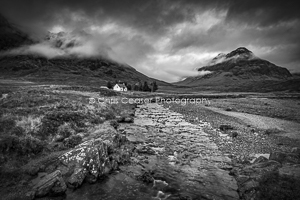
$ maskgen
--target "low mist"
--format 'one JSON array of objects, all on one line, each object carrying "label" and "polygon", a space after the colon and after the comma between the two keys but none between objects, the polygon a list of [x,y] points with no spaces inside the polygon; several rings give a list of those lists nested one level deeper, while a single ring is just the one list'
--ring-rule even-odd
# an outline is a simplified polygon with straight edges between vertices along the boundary
[{"label": "low mist", "polygon": [[211,71],[203,70],[199,71],[198,72],[198,76],[202,76],[212,73]]},{"label": "low mist", "polygon": [[106,44],[102,41],[105,41],[105,38],[101,37],[98,35],[90,35],[82,36],[73,34],[65,33],[56,33],[49,33],[45,38],[34,44],[28,45],[13,49],[3,54],[10,55],[37,55],[45,57],[49,59],[60,57],[76,57],[81,58],[100,57],[110,59],[118,62],[122,62],[113,50]]},{"label": "low mist", "polygon": [[210,66],[225,62],[229,61],[234,62],[235,62],[239,59],[246,59],[248,60],[257,59],[259,58],[252,53],[249,54],[245,54],[237,55],[230,57],[228,57],[227,59],[226,54],[221,54],[223,55],[219,56],[220,54],[216,57],[210,62],[209,62],[207,66]]}]

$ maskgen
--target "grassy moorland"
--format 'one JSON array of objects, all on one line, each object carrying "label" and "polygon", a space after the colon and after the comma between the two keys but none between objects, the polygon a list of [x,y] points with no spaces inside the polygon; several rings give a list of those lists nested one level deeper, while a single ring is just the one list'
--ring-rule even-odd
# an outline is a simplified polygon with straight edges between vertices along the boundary
[{"label": "grassy moorland", "polygon": [[51,158],[60,154],[82,142],[82,139],[96,131],[101,133],[101,128],[105,122],[115,127],[118,123],[114,120],[119,116],[128,115],[133,112],[133,105],[117,103],[112,104],[108,103],[91,103],[90,98],[121,98],[119,93],[111,91],[89,87],[48,86],[50,85],[38,86],[9,87],[1,87],[0,96],[0,179],[2,180],[0,184],[1,191],[7,193],[15,187],[19,188],[20,180],[24,180],[24,176],[29,173],[33,173],[34,168],[29,165],[36,160]]},{"label": "grassy moorland", "polygon": [[[221,151],[235,162],[240,163],[251,158],[254,154],[267,153],[274,151],[291,152],[293,148],[299,147],[299,141],[293,139],[277,136],[274,130],[263,130],[258,128],[253,124],[247,124],[241,119],[214,111],[214,108],[226,112],[251,114],[282,119],[299,122],[299,101],[298,94],[271,93],[267,94],[249,93],[216,93],[212,92],[194,93],[184,93],[180,91],[163,93],[159,91],[155,93],[141,92],[136,91],[124,93],[119,93],[97,87],[78,85],[43,85],[27,81],[5,80],[0,81],[0,180],[0,195],[6,199],[16,199],[14,198],[6,198],[8,194],[16,192],[23,194],[28,189],[30,180],[39,172],[48,171],[44,169],[47,164],[71,148],[82,142],[100,135],[104,138],[111,133],[110,131],[118,126],[118,120],[120,116],[132,116],[134,105],[121,103],[121,98],[152,98],[156,101],[156,97],[168,99],[201,98],[208,100],[199,105],[191,104],[182,105],[178,104],[165,104],[168,108],[184,115],[186,120],[196,124],[205,121],[212,125],[204,127],[204,131],[209,134],[211,138]],[[118,99],[118,103],[91,103],[90,97],[95,98]],[[230,125],[237,135],[229,138],[231,131],[220,131],[220,125]],[[275,179],[266,179],[265,182],[272,181]],[[287,184],[292,184],[290,180]]]}]

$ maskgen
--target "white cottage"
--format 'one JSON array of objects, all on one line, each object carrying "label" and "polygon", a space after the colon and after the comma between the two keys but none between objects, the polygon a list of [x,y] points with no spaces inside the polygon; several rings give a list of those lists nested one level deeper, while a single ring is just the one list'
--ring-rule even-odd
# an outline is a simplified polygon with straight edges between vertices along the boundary
[{"label": "white cottage", "polygon": [[113,90],[118,91],[127,91],[127,87],[123,84],[116,84],[113,88]]}]

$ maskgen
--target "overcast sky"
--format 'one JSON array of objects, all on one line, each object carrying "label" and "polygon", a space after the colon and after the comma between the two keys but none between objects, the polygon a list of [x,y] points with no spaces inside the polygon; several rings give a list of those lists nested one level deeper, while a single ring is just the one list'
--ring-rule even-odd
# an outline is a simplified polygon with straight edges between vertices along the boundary
[{"label": "overcast sky", "polygon": [[292,72],[300,72],[300,14],[297,1],[289,0],[283,1],[267,0],[169,0],[32,0],[0,0],[0,12],[10,20],[34,37],[40,37],[46,34],[48,30],[55,32],[63,31],[84,30],[89,33],[97,36],[98,40],[113,51],[120,61],[126,62],[148,76],[171,82],[176,81],[185,76],[197,75],[194,69],[203,66],[209,60],[221,52],[227,53],[241,46],[245,47],[261,58],[266,59],[280,66],[288,68]]}]

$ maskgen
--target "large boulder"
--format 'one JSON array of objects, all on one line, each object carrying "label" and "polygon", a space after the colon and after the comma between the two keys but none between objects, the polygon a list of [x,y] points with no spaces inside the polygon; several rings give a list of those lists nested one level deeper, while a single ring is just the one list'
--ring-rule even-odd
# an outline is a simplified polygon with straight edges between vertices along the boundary
[{"label": "large boulder", "polygon": [[80,186],[83,182],[88,172],[85,168],[81,167],[77,168],[76,167],[72,175],[69,177],[68,182],[68,186],[71,188],[76,188]]},{"label": "large boulder", "polygon": [[[91,183],[96,182],[99,177],[107,173],[116,168],[119,163],[123,163],[130,158],[131,149],[123,145],[128,141],[124,135],[116,134],[111,142],[107,140],[103,141],[102,139],[90,140],[82,143],[66,153],[60,156],[59,159],[62,165],[66,167],[69,170],[64,170],[64,174],[67,179],[68,186],[72,188],[76,188],[80,186],[83,182],[85,180]],[[68,174],[72,174],[69,177]]]},{"label": "large boulder", "polygon": [[108,155],[108,143],[106,143],[101,140],[90,140],[92,141],[87,141],[77,146],[72,150],[66,153],[59,157],[59,159],[63,165],[67,166],[70,169],[74,169],[72,174],[68,180],[68,186],[73,187],[78,187],[82,184],[84,179],[89,174],[90,179],[96,181],[99,176],[104,174],[104,168],[110,166],[110,163]]},{"label": "large boulder", "polygon": [[59,195],[64,194],[67,188],[62,176],[61,172],[58,170],[56,170],[56,171],[41,178],[33,187],[32,194],[33,192],[33,197],[41,197],[45,196],[49,194],[54,195]]},{"label": "large boulder", "polygon": [[41,178],[34,180],[33,188],[29,195],[33,197],[40,197],[48,195],[57,195],[64,194],[67,188],[68,187],[73,189],[80,187],[83,183],[85,181],[92,183],[96,182],[99,177],[110,172],[110,171],[118,168],[118,165],[126,162],[130,160],[131,155],[133,148],[124,135],[116,134],[111,141],[99,139],[86,141],[76,146],[71,150],[59,156],[56,160],[55,164],[49,165],[54,168],[53,172],[45,175]]}]

